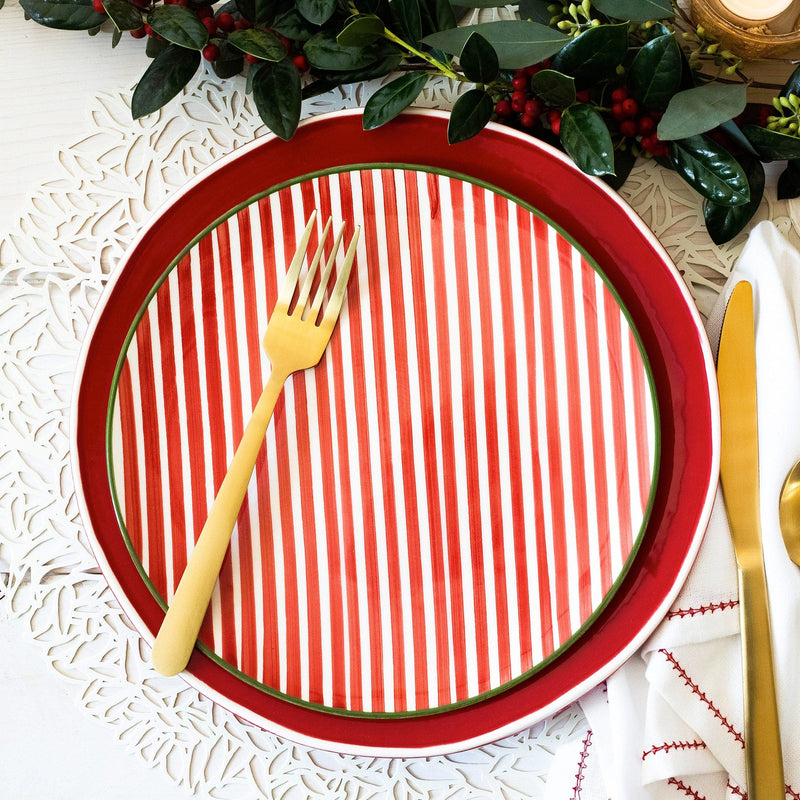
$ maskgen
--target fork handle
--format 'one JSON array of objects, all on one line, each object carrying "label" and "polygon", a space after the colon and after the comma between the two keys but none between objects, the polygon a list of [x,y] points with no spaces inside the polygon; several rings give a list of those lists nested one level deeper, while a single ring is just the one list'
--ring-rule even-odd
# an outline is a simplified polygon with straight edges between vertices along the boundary
[{"label": "fork handle", "polygon": [[186,667],[190,657],[214,589],[247,488],[276,403],[288,375],[272,370],[214,500],[206,520],[154,643],[151,660],[156,670],[164,675],[175,675]]}]

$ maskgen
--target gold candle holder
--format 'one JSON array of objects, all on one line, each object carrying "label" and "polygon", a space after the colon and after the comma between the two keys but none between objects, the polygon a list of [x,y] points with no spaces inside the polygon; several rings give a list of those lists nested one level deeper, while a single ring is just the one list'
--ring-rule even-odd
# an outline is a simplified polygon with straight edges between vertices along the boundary
[{"label": "gold candle holder", "polygon": [[747,23],[744,19],[740,25],[733,21],[733,14],[718,0],[691,0],[690,11],[694,23],[704,28],[711,37],[717,40],[727,49],[746,60],[753,60],[765,58],[780,58],[785,59],[800,58],[800,31],[796,30],[781,34],[772,33],[765,25],[754,25],[746,27]]}]

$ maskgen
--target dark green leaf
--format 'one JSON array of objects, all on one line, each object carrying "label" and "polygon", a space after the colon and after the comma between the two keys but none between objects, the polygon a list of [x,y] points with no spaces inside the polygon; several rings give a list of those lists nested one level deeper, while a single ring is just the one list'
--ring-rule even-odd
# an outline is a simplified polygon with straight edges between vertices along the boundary
[{"label": "dark green leaf", "polygon": [[674,17],[675,13],[670,0],[593,0],[592,4],[594,8],[609,17],[620,20],[639,21],[660,20]]},{"label": "dark green leaf", "polygon": [[337,41],[340,45],[348,47],[364,47],[370,45],[383,36],[385,28],[383,22],[375,15],[359,15],[346,25],[344,29],[337,35]]},{"label": "dark green leaf", "polygon": [[52,28],[68,30],[88,30],[100,25],[105,21],[106,15],[95,12],[92,5],[92,0],[20,0],[20,4],[29,18],[41,25]]},{"label": "dark green leaf", "polygon": [[596,176],[614,173],[614,152],[610,134],[606,124],[599,112],[590,104],[578,103],[564,110],[561,121],[560,134],[561,143],[568,154],[580,169],[587,174]]},{"label": "dark green leaf", "polygon": [[166,40],[153,37],[147,37],[145,48],[145,51],[148,58],[154,59],[170,45]]},{"label": "dark green leaf", "polygon": [[521,19],[540,23],[548,25],[554,14],[547,9],[550,4],[549,0],[521,0],[519,4],[519,15]]},{"label": "dark green leaf", "polygon": [[777,185],[777,195],[780,200],[797,198],[800,194],[800,161],[796,160],[789,160],[785,169],[778,178]]},{"label": "dark green leaf", "polygon": [[670,100],[665,113],[658,126],[658,137],[664,141],[684,138],[708,131],[735,117],[744,110],[746,103],[746,86],[742,84],[730,85],[710,83],[705,85],[679,92]]},{"label": "dark green leaf", "polygon": [[201,50],[208,42],[208,31],[205,26],[195,14],[186,7],[175,5],[163,5],[155,7],[148,17],[148,22],[154,31],[158,33],[168,41],[179,46],[195,50]]},{"label": "dark green leaf", "polygon": [[747,177],[750,193],[750,200],[746,204],[731,207],[718,204],[707,200],[704,206],[704,217],[707,230],[712,240],[717,245],[725,243],[740,233],[751,219],[759,207],[763,194],[765,182],[765,175],[763,166],[758,158],[744,153],[738,159]]},{"label": "dark green leaf", "polygon": [[483,90],[473,89],[459,96],[453,106],[450,116],[447,133],[449,143],[454,144],[464,141],[478,134],[486,125],[490,121],[494,106],[491,96]]},{"label": "dark green leaf", "polygon": [[246,77],[246,86],[245,90],[247,94],[251,94],[253,91],[253,85],[256,77],[262,68],[266,68],[270,62],[258,62],[258,63],[250,65]]},{"label": "dark green leaf", "polygon": [[241,73],[244,67],[244,58],[241,50],[234,47],[226,40],[221,40],[219,44],[220,51],[220,55],[213,63],[213,68],[216,75],[223,79],[230,78]]},{"label": "dark green leaf", "polygon": [[627,50],[628,23],[601,25],[588,30],[568,42],[552,59],[551,66],[554,69],[577,78],[591,78],[595,80],[614,72],[617,66],[624,60]]},{"label": "dark green leaf", "polygon": [[555,70],[545,69],[534,74],[531,79],[531,87],[533,92],[544,101],[554,106],[563,107],[571,105],[576,99],[575,79]]},{"label": "dark green leaf", "polygon": [[629,176],[636,162],[637,158],[633,153],[630,148],[623,150],[614,150],[614,174],[601,176],[604,182],[608,184],[611,188],[617,191],[622,187]]},{"label": "dark green leaf", "polygon": [[378,59],[379,53],[375,46],[365,47],[346,47],[339,44],[336,38],[336,34],[329,30],[323,30],[311,37],[304,45],[304,52],[311,65],[320,69],[339,71],[347,71],[356,70],[367,66]]},{"label": "dark green leaf", "polygon": [[800,66],[797,66],[781,89],[780,96],[787,96],[790,94],[794,94],[800,96]]},{"label": "dark green leaf", "polygon": [[318,32],[319,27],[311,24],[294,8],[278,16],[272,25],[272,30],[276,33],[280,34],[291,40],[303,42],[308,40],[313,35]]},{"label": "dark green leaf", "polygon": [[4,1],[6,0],[0,0],[0,9],[2,9],[4,5]]},{"label": "dark green leaf", "polygon": [[392,7],[396,15],[401,28],[406,38],[412,45],[416,45],[422,38],[423,34],[421,13],[419,0],[393,0]]},{"label": "dark green leaf", "polygon": [[334,71],[313,71],[317,79],[303,88],[303,99],[321,95],[342,84],[354,83],[384,77],[397,69],[402,61],[402,54],[394,52],[387,55],[381,56],[373,63],[365,67],[356,70],[340,72]]},{"label": "dark green leaf", "polygon": [[445,52],[455,55],[460,53],[468,37],[474,32],[480,33],[493,47],[498,55],[500,67],[506,69],[516,69],[537,63],[559,51],[570,40],[567,36],[539,23],[516,20],[501,20],[442,31],[425,37],[424,42]]},{"label": "dark green leaf", "polygon": [[278,36],[269,31],[251,28],[229,33],[227,41],[237,49],[266,61],[277,62],[286,57],[286,49]]},{"label": "dark green leaf", "polygon": [[497,55],[491,44],[482,36],[475,31],[468,38],[459,56],[460,65],[466,77],[476,83],[489,83],[497,78],[499,74],[499,64]]},{"label": "dark green leaf", "polygon": [[746,174],[738,162],[722,147],[703,135],[698,135],[689,138],[670,142],[669,154],[672,164],[685,181],[707,199],[715,203],[727,206],[746,205],[750,200],[749,188]]},{"label": "dark green leaf", "polygon": [[133,118],[138,119],[157,110],[178,94],[194,75],[200,65],[201,57],[198,51],[185,48],[170,43],[154,59],[138,83],[132,97],[131,105]]},{"label": "dark green leaf", "polygon": [[659,37],[673,33],[673,31],[661,22],[656,22],[646,29],[645,33],[647,41],[649,41]]},{"label": "dark green leaf", "polygon": [[458,21],[449,0],[418,0],[419,4],[423,28],[423,32],[427,34],[434,33],[450,29],[456,27]]},{"label": "dark green leaf", "polygon": [[754,147],[763,160],[787,160],[800,158],[800,139],[792,136],[774,131],[755,125],[746,125],[741,128],[744,134]]},{"label": "dark green leaf", "polygon": [[670,34],[651,40],[640,49],[633,61],[629,70],[628,81],[632,95],[645,109],[664,109],[681,84],[682,66],[681,50],[674,35]]},{"label": "dark green leaf", "polygon": [[758,153],[750,142],[745,136],[737,124],[732,119],[722,123],[719,127],[729,136],[732,141],[742,149],[750,153],[751,155],[758,156]]},{"label": "dark green leaf", "polygon": [[122,33],[119,29],[115,27],[112,33],[112,49],[116,47],[120,42],[122,37]]},{"label": "dark green leaf", "polygon": [[[242,16],[254,24],[263,25],[268,25],[272,23],[277,15],[288,10],[289,5],[283,0],[232,0],[232,3]],[[215,10],[217,14],[225,10],[225,6]]]},{"label": "dark green leaf", "polygon": [[328,21],[332,16],[336,8],[336,0],[296,0],[296,6],[301,15],[310,22],[314,24],[321,25]]},{"label": "dark green leaf", "polygon": [[90,36],[94,36],[98,34],[101,30],[101,26],[97,26],[88,30],[88,35]]},{"label": "dark green leaf", "polygon": [[495,8],[504,7],[508,4],[500,0],[453,0],[453,5],[471,8]]},{"label": "dark green leaf", "polygon": [[396,79],[382,87],[370,97],[364,107],[363,120],[363,130],[371,130],[381,126],[395,117],[414,102],[427,81],[427,73],[408,73]]},{"label": "dark green leaf", "polygon": [[117,30],[121,31],[136,30],[142,26],[144,22],[141,11],[126,0],[104,0],[103,4],[105,9]]},{"label": "dark green leaf", "polygon": [[299,122],[301,109],[301,82],[299,73],[291,60],[287,59],[275,64],[266,63],[264,68],[258,71],[253,81],[253,96],[259,115],[269,129],[285,140],[289,140],[293,135]]}]

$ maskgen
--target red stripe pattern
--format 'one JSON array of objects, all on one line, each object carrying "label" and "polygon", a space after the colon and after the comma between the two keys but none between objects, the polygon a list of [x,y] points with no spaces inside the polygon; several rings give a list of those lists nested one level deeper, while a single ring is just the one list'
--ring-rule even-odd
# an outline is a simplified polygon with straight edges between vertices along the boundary
[{"label": "red stripe pattern", "polygon": [[114,417],[114,478],[129,537],[157,591],[170,601],[247,418],[270,371],[260,342],[283,275],[311,210],[364,228],[346,302],[328,349],[318,368],[291,377],[278,404],[200,638],[224,660],[266,687],[324,706],[370,712],[399,712],[433,708],[476,697],[522,675],[567,642],[601,604],[630,553],[646,513],[654,466],[655,416],[644,362],[625,316],[602,280],[578,250],[544,220],[505,197],[453,177],[410,170],[350,171],[305,181],[256,201],[203,237],[160,285],[137,327],[121,370]]}]

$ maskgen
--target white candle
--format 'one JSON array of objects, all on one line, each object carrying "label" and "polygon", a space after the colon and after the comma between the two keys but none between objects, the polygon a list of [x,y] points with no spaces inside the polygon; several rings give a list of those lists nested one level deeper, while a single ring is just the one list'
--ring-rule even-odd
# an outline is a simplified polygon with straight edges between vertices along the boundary
[{"label": "white candle", "polygon": [[778,34],[787,33],[792,30],[800,12],[800,0],[720,0],[721,10],[728,9],[735,23],[746,28],[763,24],[768,26],[772,33]]}]

